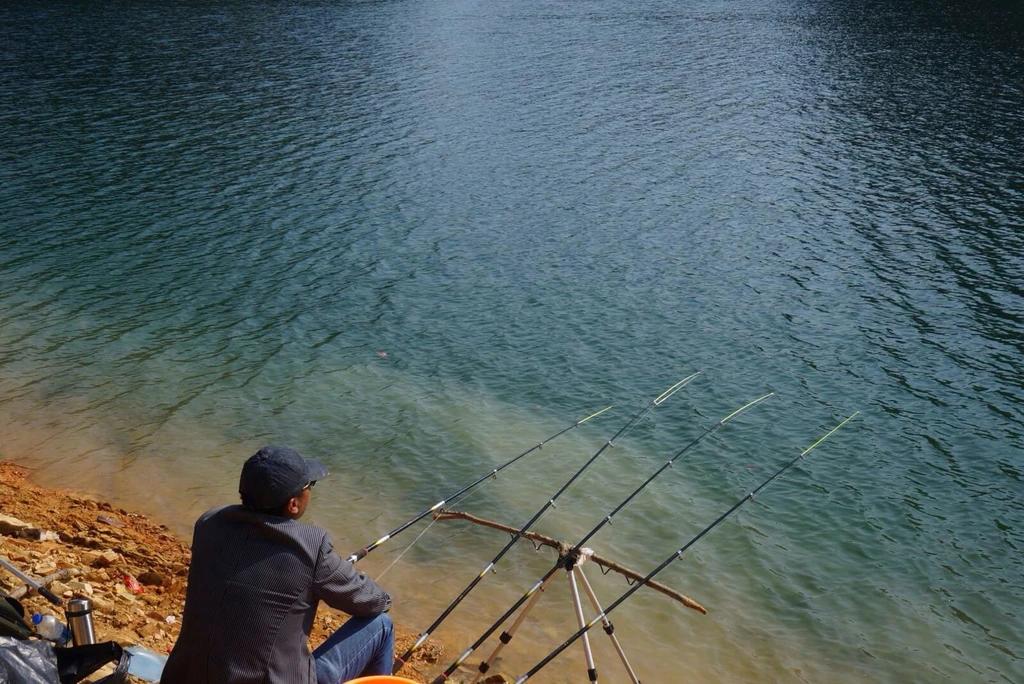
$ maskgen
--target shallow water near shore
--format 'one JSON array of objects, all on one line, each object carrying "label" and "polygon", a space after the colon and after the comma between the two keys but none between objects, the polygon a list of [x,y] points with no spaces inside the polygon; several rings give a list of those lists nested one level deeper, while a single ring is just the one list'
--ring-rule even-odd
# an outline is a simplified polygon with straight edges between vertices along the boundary
[{"label": "shallow water near shore", "polygon": [[[153,514],[184,535],[202,509],[234,500],[240,462],[264,443],[284,443],[328,464],[334,474],[315,489],[311,520],[332,530],[342,553],[360,547],[498,464],[606,405],[616,406],[508,470],[459,505],[477,515],[520,525],[635,412],[683,375],[704,372],[609,450],[540,522],[538,531],[575,541],[657,467],[730,411],[771,390],[778,396],[723,427],[660,478],[590,543],[597,552],[646,573],[847,414],[861,415],[657,578],[709,607],[705,617],[644,590],[614,612],[616,631],[643,681],[1019,681],[1024,679],[1024,451],[1022,447],[1024,320],[1024,47],[1021,10],[1012,3],[775,2],[527,3],[498,6],[460,2],[18,4],[0,8],[0,294],[0,452],[34,468],[41,482],[89,490]],[[424,629],[508,538],[454,521],[412,528],[362,562],[396,594],[396,618]],[[550,566],[552,555],[522,543],[438,632],[453,657]],[[564,580],[559,580],[508,653],[502,668],[519,675],[575,630]],[[536,679],[577,682],[585,675],[581,652],[573,647]],[[594,635],[603,682],[625,680],[605,635]],[[619,577],[588,574],[606,605],[628,588]]]}]

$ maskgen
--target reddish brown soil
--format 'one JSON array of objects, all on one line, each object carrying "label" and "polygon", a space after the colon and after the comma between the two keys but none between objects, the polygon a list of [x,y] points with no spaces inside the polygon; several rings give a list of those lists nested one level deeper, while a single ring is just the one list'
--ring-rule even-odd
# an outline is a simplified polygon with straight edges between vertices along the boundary
[{"label": "reddish brown soil", "polygon": [[[168,528],[142,516],[79,493],[41,488],[30,481],[28,469],[0,460],[0,515],[18,519],[38,530],[56,532],[60,540],[40,540],[32,530],[0,532],[0,554],[34,578],[61,574],[49,587],[65,599],[86,594],[94,604],[94,628],[100,641],[114,640],[123,645],[140,644],[159,653],[168,653],[179,632],[190,553],[188,545],[168,532]],[[427,670],[439,659],[442,650],[429,642],[416,653],[401,675],[424,682]],[[321,605],[310,640],[310,648],[315,648],[347,618],[344,614]],[[32,591],[21,599],[27,612],[53,613],[63,618],[60,611]],[[24,586],[15,577],[0,566],[0,588],[12,593]],[[396,652],[404,652],[417,636],[399,627]]]}]

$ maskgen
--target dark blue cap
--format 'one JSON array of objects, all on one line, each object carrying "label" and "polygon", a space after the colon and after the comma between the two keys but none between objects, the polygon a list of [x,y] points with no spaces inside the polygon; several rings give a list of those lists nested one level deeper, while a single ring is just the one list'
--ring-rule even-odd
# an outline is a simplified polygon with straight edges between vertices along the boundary
[{"label": "dark blue cap", "polygon": [[239,484],[239,491],[248,505],[261,510],[269,510],[280,508],[291,498],[299,494],[305,486],[311,482],[325,478],[328,474],[327,469],[319,462],[302,458],[294,449],[281,446],[265,446],[248,459],[243,466]]}]

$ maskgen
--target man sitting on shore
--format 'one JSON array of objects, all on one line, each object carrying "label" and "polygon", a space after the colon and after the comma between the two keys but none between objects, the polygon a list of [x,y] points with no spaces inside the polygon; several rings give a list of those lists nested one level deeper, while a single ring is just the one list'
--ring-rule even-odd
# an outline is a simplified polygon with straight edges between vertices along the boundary
[{"label": "man sitting on shore", "polygon": [[[286,447],[266,446],[247,460],[242,469],[239,488],[243,504],[210,509],[196,521],[181,632],[164,668],[162,684],[337,684],[363,675],[390,674],[394,649],[394,629],[386,613],[392,598],[380,586],[335,554],[327,531],[297,522],[307,510],[313,485],[328,474],[326,468]],[[319,602],[349,613],[352,617],[311,655],[307,643]]]}]

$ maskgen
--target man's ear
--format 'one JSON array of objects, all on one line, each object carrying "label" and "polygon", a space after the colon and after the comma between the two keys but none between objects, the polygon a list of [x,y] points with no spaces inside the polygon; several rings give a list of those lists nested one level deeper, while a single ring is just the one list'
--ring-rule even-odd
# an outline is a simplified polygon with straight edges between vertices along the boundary
[{"label": "man's ear", "polygon": [[289,518],[290,517],[294,517],[298,515],[300,511],[300,506],[299,497],[291,497],[285,505],[285,510]]}]

